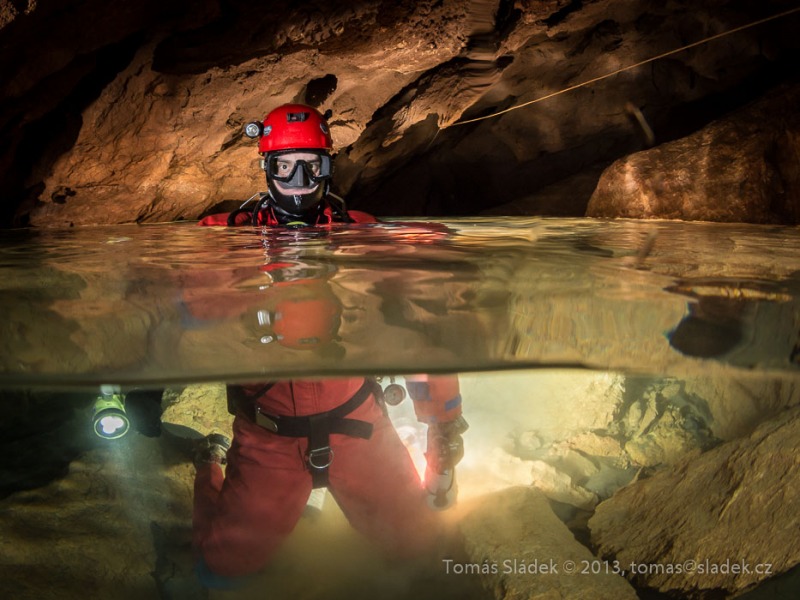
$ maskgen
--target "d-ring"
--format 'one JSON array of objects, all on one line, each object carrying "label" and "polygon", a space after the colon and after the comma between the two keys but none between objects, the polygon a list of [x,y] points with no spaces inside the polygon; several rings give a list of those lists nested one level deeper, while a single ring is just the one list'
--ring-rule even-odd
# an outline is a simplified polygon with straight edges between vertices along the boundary
[{"label": "d-ring", "polygon": [[[330,466],[333,460],[334,456],[334,451],[329,447],[331,446],[327,446],[322,448],[318,448],[308,452],[307,459],[310,466],[316,469],[324,469]],[[321,465],[315,464],[314,459],[315,457],[327,453],[328,455],[328,461],[324,464]]]}]

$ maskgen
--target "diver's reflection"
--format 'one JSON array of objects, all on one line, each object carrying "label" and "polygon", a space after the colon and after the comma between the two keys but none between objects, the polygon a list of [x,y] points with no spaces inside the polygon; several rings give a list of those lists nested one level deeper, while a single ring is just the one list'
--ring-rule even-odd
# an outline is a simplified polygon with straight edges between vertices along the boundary
[{"label": "diver's reflection", "polygon": [[[326,486],[353,527],[380,546],[391,557],[413,557],[434,549],[441,532],[437,509],[447,508],[453,500],[453,469],[463,453],[461,435],[465,430],[457,376],[408,376],[407,387],[419,419],[429,425],[426,483],[421,482],[410,456],[391,423],[381,399],[381,388],[373,379],[360,377],[313,380],[292,380],[227,386],[229,409],[234,415],[232,444],[221,435],[208,436],[195,459],[196,471],[193,522],[193,539],[198,558],[197,571],[203,585],[213,588],[235,587],[266,566],[302,516],[311,491]],[[323,278],[307,276],[268,266],[269,277],[286,285],[272,286],[257,312],[262,344],[276,344],[294,350],[325,352],[336,346],[341,306]]]}]

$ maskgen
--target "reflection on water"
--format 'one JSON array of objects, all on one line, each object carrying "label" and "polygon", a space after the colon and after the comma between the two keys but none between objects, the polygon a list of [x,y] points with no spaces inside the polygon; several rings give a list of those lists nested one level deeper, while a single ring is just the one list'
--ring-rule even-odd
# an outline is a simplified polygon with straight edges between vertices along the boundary
[{"label": "reflection on water", "polygon": [[[5,233],[0,258],[0,300],[4,315],[0,371],[7,384],[164,382],[319,374],[415,372],[422,362],[432,371],[459,371],[560,365],[651,373],[698,372],[714,364],[796,373],[798,273],[797,229],[694,224],[548,220],[513,220],[501,226],[491,222],[464,220],[433,225],[370,225],[321,231],[258,232],[175,225],[98,228],[63,232]],[[303,339],[320,336],[333,342],[309,353]],[[309,311],[319,318],[297,329]],[[269,321],[276,313],[284,316],[284,322]]]},{"label": "reflection on water", "polygon": [[[569,560],[596,566],[590,549],[611,545],[594,509],[621,489],[637,489],[707,456],[709,461],[735,443],[741,456],[754,433],[800,403],[800,232],[795,228],[644,222],[534,219],[493,222],[470,219],[275,232],[196,228],[190,225],[133,226],[50,232],[3,232],[0,250],[0,414],[3,431],[0,479],[0,590],[10,597],[492,598],[515,593],[633,599],[650,588],[682,595],[683,584],[603,572],[568,578],[562,570]],[[305,416],[333,409],[356,395],[366,375],[407,398],[377,405],[371,395],[312,434]],[[218,574],[250,574],[235,593],[203,589],[197,547],[204,548]],[[722,598],[753,588],[763,578],[693,579],[690,584]],[[124,417],[132,429],[117,440],[100,439],[92,430],[93,408]],[[219,467],[201,440],[212,431],[233,438],[227,464]],[[304,469],[309,456],[331,468],[307,505],[313,482]],[[749,474],[735,472],[732,458],[724,470],[738,483],[736,498],[747,498]],[[800,561],[790,547],[763,559],[783,562],[781,574]],[[700,534],[695,559],[718,555]],[[449,430],[436,424],[454,422],[461,398],[466,425]],[[674,531],[673,546],[689,548],[693,532]],[[799,478],[789,466],[785,495]],[[639,535],[638,560],[649,558]],[[209,483],[197,489],[196,471]]]}]

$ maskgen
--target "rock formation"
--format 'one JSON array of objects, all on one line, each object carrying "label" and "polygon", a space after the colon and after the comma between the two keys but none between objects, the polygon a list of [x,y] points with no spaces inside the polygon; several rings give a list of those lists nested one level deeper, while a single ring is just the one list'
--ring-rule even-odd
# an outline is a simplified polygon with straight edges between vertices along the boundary
[{"label": "rock formation", "polygon": [[[242,125],[282,102],[299,100],[333,111],[332,130],[339,152],[336,163],[339,190],[354,206],[382,215],[464,215],[484,211],[581,216],[601,170],[612,161],[638,149],[684,136],[797,74],[797,12],[675,53],[671,51],[795,8],[789,0],[772,0],[744,7],[734,2],[679,2],[657,7],[645,1],[594,0],[393,2],[366,0],[341,6],[316,0],[271,2],[268,8],[242,0],[164,3],[148,0],[126,8],[103,2],[1,0],[0,5],[0,186],[5,191],[0,222],[45,226],[194,219],[209,211],[241,202],[264,185],[254,144],[242,136]],[[766,197],[779,191],[773,178],[763,190],[747,188],[784,220],[797,218],[787,198]],[[762,218],[767,210],[723,211],[720,218]],[[483,116],[531,102],[535,104],[481,121],[459,126],[459,120]],[[687,218],[711,218],[720,211],[716,207],[684,212]],[[595,82],[537,103],[541,98],[597,78]]]},{"label": "rock formation", "polygon": [[[764,581],[765,577],[652,577],[630,572],[629,562],[667,564],[682,558],[719,564],[770,562],[775,575],[798,562],[796,538],[797,453],[800,392],[786,384],[702,377],[690,381],[656,380],[585,371],[539,371],[462,376],[463,409],[472,426],[465,435],[465,457],[458,467],[460,506],[446,513],[463,537],[463,548],[447,556],[453,563],[425,563],[426,571],[383,565],[370,547],[354,533],[341,515],[332,524],[302,523],[283,555],[260,583],[261,589],[289,589],[283,597],[329,597],[331,588],[353,597],[384,597],[421,584],[430,598],[635,598],[635,589],[652,588],[699,597],[728,597]],[[97,590],[166,598],[197,597],[190,547],[193,436],[210,431],[231,432],[222,384],[199,384],[164,391],[160,436],[140,428],[112,444],[94,437],[87,425],[86,395],[2,395],[0,405],[6,426],[0,501],[3,581],[10,591],[31,590],[40,597],[83,597],[88,576]],[[389,412],[413,456],[421,461],[426,437],[408,400]],[[287,570],[330,574],[318,587],[286,575]],[[529,569],[553,563],[559,571],[531,573]],[[340,551],[330,556],[321,535]],[[706,450],[710,431],[717,446]],[[564,572],[565,561],[571,561],[576,571]],[[488,592],[475,591],[478,578]],[[322,521],[336,505],[329,501]]]},{"label": "rock formation", "polygon": [[471,562],[464,564],[456,560],[446,561],[446,568],[456,575],[467,573],[480,573],[485,585],[497,600],[538,599],[575,599],[620,600],[637,598],[635,591],[622,576],[602,569],[594,572],[595,558],[587,548],[576,541],[572,534],[553,512],[544,496],[533,488],[511,488],[484,498],[478,507],[467,508],[467,513],[458,526],[465,538],[465,546]]},{"label": "rock formation", "polygon": [[800,223],[800,121],[800,87],[795,86],[776,93],[751,106],[710,124],[698,132],[681,139],[618,160],[604,172],[587,208],[587,216],[606,217],[653,218],[759,223]]},{"label": "rock formation", "polygon": [[751,435],[725,444],[698,457],[689,456],[672,467],[620,490],[613,498],[599,505],[589,523],[600,557],[618,561],[630,571],[630,577],[641,585],[689,598],[707,598],[743,592],[759,583],[786,571],[800,562],[800,538],[796,535],[799,527],[796,499],[800,490],[800,464],[796,455],[800,444],[800,411],[795,407],[758,427]]}]

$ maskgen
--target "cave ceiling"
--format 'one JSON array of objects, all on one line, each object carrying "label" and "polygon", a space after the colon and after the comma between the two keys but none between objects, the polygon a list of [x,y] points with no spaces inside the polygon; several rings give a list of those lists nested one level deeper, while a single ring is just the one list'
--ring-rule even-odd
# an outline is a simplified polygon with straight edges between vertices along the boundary
[{"label": "cave ceiling", "polygon": [[242,135],[242,127],[282,102],[301,101],[329,111],[336,152],[336,191],[348,199],[349,206],[382,215],[462,215],[518,213],[581,217],[604,169],[626,155],[685,137],[782,86],[797,84],[800,16],[798,0],[739,1],[723,0],[652,2],[637,0],[364,1],[336,3],[313,0],[258,2],[236,0],[107,2],[100,0],[0,0],[0,172],[2,225],[60,226],[191,219],[238,204],[265,187],[254,142]]}]

